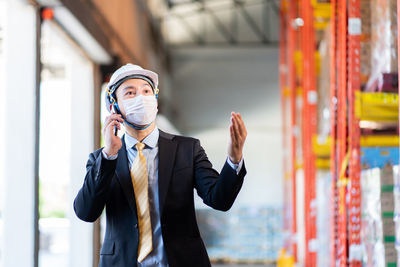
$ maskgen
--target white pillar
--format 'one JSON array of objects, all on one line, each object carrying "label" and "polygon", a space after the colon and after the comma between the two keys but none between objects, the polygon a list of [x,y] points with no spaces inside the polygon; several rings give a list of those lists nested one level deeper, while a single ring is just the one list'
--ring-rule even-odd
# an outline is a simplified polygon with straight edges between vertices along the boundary
[{"label": "white pillar", "polygon": [[[3,154],[4,148],[4,131],[0,129],[0,267],[4,266],[3,263],[3,257],[4,253],[3,249],[4,245],[3,240],[4,231],[3,226],[3,219],[4,213],[3,215],[4,203],[4,191],[1,189],[4,188],[4,152]],[[4,61],[4,45],[0,40],[0,95],[4,95],[5,88],[4,77],[4,68],[5,70]],[[5,8],[6,1],[0,0],[0,38],[3,39],[4,35],[3,30],[4,32],[5,19],[6,15]],[[0,125],[5,125],[4,120],[5,120],[5,116],[4,99],[0,98]]]},{"label": "white pillar", "polygon": [[297,257],[298,255],[297,263],[297,267],[301,267],[305,266],[305,256],[306,246],[309,245],[305,243],[305,194],[304,187],[305,189],[304,178],[304,170],[300,169],[296,171],[296,207],[297,229],[296,237],[297,247]]},{"label": "white pillar", "polygon": [[69,202],[71,203],[68,215],[70,222],[70,245],[69,266],[92,267],[93,243],[93,224],[80,221],[76,216],[73,210],[73,200],[83,183],[86,172],[86,164],[89,155],[94,149],[94,93],[93,66],[88,60],[82,57],[74,57],[69,65],[67,77],[71,84],[71,148],[70,171],[71,177]]},{"label": "white pillar", "polygon": [[5,9],[4,49],[3,53],[4,78],[1,82],[2,91],[0,99],[1,111],[1,140],[0,151],[2,162],[0,170],[3,183],[0,194],[3,211],[3,236],[2,245],[3,251],[0,264],[4,267],[13,267],[17,266],[32,267],[34,263],[34,187],[35,165],[35,129],[36,95],[35,91],[36,75],[36,13],[34,8],[24,1],[6,0],[1,0]]}]

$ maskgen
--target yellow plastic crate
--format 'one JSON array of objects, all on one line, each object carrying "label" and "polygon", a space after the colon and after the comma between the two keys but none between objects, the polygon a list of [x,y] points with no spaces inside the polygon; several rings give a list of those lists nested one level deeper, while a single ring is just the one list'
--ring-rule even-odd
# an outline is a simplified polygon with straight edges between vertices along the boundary
[{"label": "yellow plastic crate", "polygon": [[318,157],[329,157],[330,155],[330,151],[331,141],[332,141],[330,136],[327,137],[322,140],[316,135],[314,135],[312,139],[312,141],[313,151],[317,158]]},{"label": "yellow plastic crate", "polygon": [[356,92],[355,111],[356,115],[360,120],[379,121],[398,121],[399,107],[399,101],[398,94],[388,93],[377,93],[361,92]]},{"label": "yellow plastic crate", "polygon": [[316,164],[316,168],[321,169],[330,169],[330,159],[328,158],[317,158],[315,164]]},{"label": "yellow plastic crate", "polygon": [[360,143],[362,147],[398,147],[399,145],[399,136],[395,135],[396,136],[361,136],[361,138]]}]

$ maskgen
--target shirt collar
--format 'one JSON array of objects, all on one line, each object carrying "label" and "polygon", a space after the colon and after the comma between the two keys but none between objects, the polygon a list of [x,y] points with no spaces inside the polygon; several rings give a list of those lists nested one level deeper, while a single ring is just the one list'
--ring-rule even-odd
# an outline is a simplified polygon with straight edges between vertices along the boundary
[{"label": "shirt collar", "polygon": [[[147,136],[146,136],[142,142],[143,143],[147,146],[151,148],[154,148],[157,144],[159,137],[159,130],[157,126],[156,126],[152,132]],[[127,133],[125,135],[125,140],[126,148],[127,150],[133,148],[139,141]]]}]

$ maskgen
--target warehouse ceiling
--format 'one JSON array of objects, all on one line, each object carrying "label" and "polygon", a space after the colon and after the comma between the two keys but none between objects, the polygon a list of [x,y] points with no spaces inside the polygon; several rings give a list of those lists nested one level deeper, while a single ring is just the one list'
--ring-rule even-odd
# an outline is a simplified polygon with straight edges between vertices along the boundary
[{"label": "warehouse ceiling", "polygon": [[279,36],[279,8],[277,0],[166,0],[154,0],[149,2],[149,8],[155,17],[160,21],[161,31],[165,41],[169,46],[197,46],[218,45],[239,46],[244,45],[273,46],[277,45]]}]

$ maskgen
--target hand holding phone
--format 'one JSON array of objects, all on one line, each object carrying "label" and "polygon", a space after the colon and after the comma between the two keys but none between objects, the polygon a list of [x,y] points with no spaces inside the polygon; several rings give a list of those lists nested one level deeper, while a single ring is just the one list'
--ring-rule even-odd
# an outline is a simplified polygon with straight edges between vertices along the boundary
[{"label": "hand holding phone", "polygon": [[104,152],[108,155],[113,155],[117,154],[122,145],[121,139],[117,136],[118,132],[119,129],[120,131],[120,123],[124,122],[123,121],[122,116],[113,112],[111,115],[107,116],[104,122],[103,132],[104,144],[105,144],[104,148]]}]

